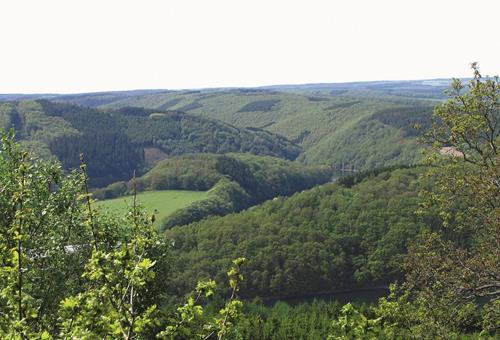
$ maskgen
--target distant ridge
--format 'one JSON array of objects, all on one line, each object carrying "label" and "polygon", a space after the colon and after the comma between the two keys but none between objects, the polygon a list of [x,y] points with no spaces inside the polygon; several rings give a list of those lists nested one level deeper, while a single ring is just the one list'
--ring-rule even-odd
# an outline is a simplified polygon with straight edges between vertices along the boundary
[{"label": "distant ridge", "polygon": [[[257,86],[243,87],[234,86],[222,87],[189,88],[181,89],[140,89],[128,90],[106,91],[78,92],[66,94],[56,93],[0,93],[0,101],[20,100],[31,99],[46,99],[69,100],[74,97],[112,95],[125,97],[168,92],[201,91],[214,92],[240,90],[253,90],[257,91],[268,90],[276,90],[280,91],[299,90],[338,89],[375,88],[382,86],[388,86],[395,87],[402,86],[406,87],[410,85],[416,86],[443,87],[448,87],[453,78],[429,78],[431,79],[409,80],[385,80],[365,81],[318,83],[281,84]],[[459,78],[464,82],[471,78]]]}]

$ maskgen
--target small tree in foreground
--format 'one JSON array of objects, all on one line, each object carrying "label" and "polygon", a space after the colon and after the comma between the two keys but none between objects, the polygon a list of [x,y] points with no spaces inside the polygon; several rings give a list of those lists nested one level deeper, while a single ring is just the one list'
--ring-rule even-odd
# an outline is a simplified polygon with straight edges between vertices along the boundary
[{"label": "small tree in foreground", "polygon": [[[434,184],[433,189],[423,193],[422,211],[435,209],[443,221],[443,231],[423,234],[409,251],[406,282],[410,290],[415,292],[418,301],[427,308],[429,317],[436,319],[441,328],[460,329],[464,330],[478,328],[493,332],[498,331],[499,325],[490,325],[488,320],[496,313],[497,321],[500,314],[499,304],[500,292],[500,140],[500,82],[498,77],[483,79],[476,63],[472,63],[474,77],[466,87],[459,79],[453,81],[449,100],[435,108],[432,128],[426,135],[437,152],[429,157],[431,168],[426,175]],[[482,311],[488,313],[482,326],[477,324],[478,318],[474,316],[480,304],[486,304]],[[442,151],[452,149],[452,156]]]},{"label": "small tree in foreground", "polygon": [[473,332],[482,337],[497,336],[500,329],[500,146],[500,83],[498,77],[483,79],[476,64],[472,64],[474,76],[467,86],[459,80],[453,80],[448,100],[434,109],[432,127],[425,137],[432,145],[433,152],[428,156],[429,166],[423,180],[432,184],[433,188],[422,192],[422,204],[419,213],[440,216],[442,228],[424,231],[410,247],[404,266],[406,274],[404,283],[400,286],[392,285],[390,297],[381,299],[377,305],[371,309],[371,317],[361,314],[350,305],[344,306],[340,318],[333,323],[332,339],[358,338],[362,339],[383,338],[448,339],[459,338],[460,334]]},{"label": "small tree in foreground", "polygon": [[[165,293],[169,266],[168,243],[153,227],[154,218],[147,216],[139,207],[134,193],[134,204],[124,219],[117,219],[94,209],[89,191],[85,165],[82,158],[81,169],[66,176],[59,165],[33,159],[15,143],[13,134],[3,136],[0,153],[0,338],[14,339],[25,338],[117,338],[130,339],[147,338],[156,335],[162,338],[178,338],[181,333],[196,335],[185,338],[222,339],[231,333],[233,323],[237,318],[241,303],[236,297],[239,282],[242,278],[239,269],[245,259],[236,260],[228,274],[232,295],[217,316],[206,315],[199,299],[189,299],[187,304],[178,308],[178,314],[171,320],[166,319],[156,310],[163,301],[158,297]],[[197,295],[211,295],[216,286],[213,281],[198,284]],[[193,315],[200,321],[193,322]],[[154,331],[160,328],[165,332]]]},{"label": "small tree in foreground", "polygon": [[405,265],[404,299],[398,299],[402,316],[406,314],[406,322],[410,321],[412,332],[423,337],[447,337],[463,332],[482,330],[483,334],[498,333],[500,316],[500,193],[500,83],[498,77],[483,79],[475,62],[472,66],[474,77],[466,86],[459,80],[453,80],[448,100],[434,109],[432,129],[424,136],[432,145],[434,152],[428,157],[429,169],[423,179],[433,184],[432,189],[422,192],[422,204],[419,214],[438,214],[442,222],[442,229],[425,231],[409,249]]}]

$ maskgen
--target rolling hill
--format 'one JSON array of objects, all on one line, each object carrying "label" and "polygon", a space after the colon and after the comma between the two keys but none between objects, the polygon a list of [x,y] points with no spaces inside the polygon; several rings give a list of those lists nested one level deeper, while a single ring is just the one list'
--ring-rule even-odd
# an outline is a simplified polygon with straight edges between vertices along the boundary
[{"label": "rolling hill", "polygon": [[[94,197],[102,200],[122,196],[130,193],[135,188],[140,191],[177,190],[185,190],[208,191],[206,198],[195,202],[177,211],[159,223],[160,229],[186,224],[200,220],[211,215],[223,215],[241,210],[279,196],[288,196],[302,190],[308,189],[331,180],[333,173],[328,167],[314,166],[308,166],[295,162],[268,156],[259,156],[248,154],[229,153],[224,155],[214,154],[192,154],[169,158],[159,163],[143,176],[127,182],[118,182],[93,192]],[[170,204],[166,200],[165,205]]]},{"label": "rolling hill", "polygon": [[301,146],[302,151],[297,160],[307,164],[327,164],[335,167],[363,169],[390,165],[418,163],[421,158],[416,139],[418,132],[413,129],[414,124],[426,128],[433,108],[443,97],[443,91],[450,82],[446,79],[439,80],[386,82],[368,82],[336,84],[283,85],[260,88],[210,89],[154,92],[127,96],[109,97],[107,101],[98,100],[92,101],[96,96],[100,98],[106,94],[95,94],[57,97],[53,100],[70,101],[114,109],[131,106],[152,108],[159,110],[175,110],[184,111],[194,115],[213,118],[235,126],[269,132],[283,136]]},{"label": "rolling hill", "polygon": [[[256,88],[225,88],[186,90],[147,90],[89,93],[66,95],[38,95],[59,102],[70,102],[99,108],[107,112],[121,111],[127,114],[126,131],[128,136],[139,143],[145,143],[175,155],[191,152],[242,152],[280,156],[307,164],[322,164],[335,167],[361,170],[385,166],[419,163],[421,159],[420,148],[416,137],[419,133],[413,126],[427,127],[434,106],[445,97],[443,92],[449,85],[450,79],[434,79],[430,80],[381,81],[327,84],[281,85]],[[186,138],[178,138],[173,135],[187,125],[207,125],[203,117],[215,119],[210,122],[210,128],[195,132],[199,138],[188,132]],[[30,95],[4,95],[0,99],[17,98],[30,98]],[[181,120],[178,112],[185,112],[189,118],[183,123],[172,123]],[[243,146],[238,138],[233,137],[237,134],[243,134]],[[147,149],[148,153],[153,153],[158,159],[158,151]],[[223,135],[224,143],[219,143],[219,135]],[[275,136],[283,136],[283,141]],[[214,133],[216,141],[212,141]]]},{"label": "rolling hill", "polygon": [[130,99],[122,103],[129,105],[167,107],[175,109],[183,109],[193,114],[215,118],[236,126],[261,129],[281,135],[299,144],[304,150],[297,160],[308,164],[324,164],[361,169],[398,164],[417,163],[420,157],[415,136],[416,132],[411,127],[417,123],[425,127],[431,114],[435,102],[412,99],[384,97],[380,98],[352,97],[328,95],[312,95],[292,93],[283,93],[267,90],[254,91],[244,90],[230,90],[232,91],[210,93],[198,92],[171,92],[167,94],[154,94],[143,96],[140,100]]},{"label": "rolling hill", "polygon": [[22,142],[39,156],[49,159],[58,159],[65,169],[79,168],[80,163],[79,154],[84,152],[88,166],[88,170],[93,186],[102,186],[118,180],[127,180],[131,178],[134,170],[141,171],[150,165],[145,158],[145,151],[156,150],[161,158],[188,153],[207,152],[217,153],[236,152],[245,152],[294,159],[299,155],[301,148],[283,137],[267,131],[237,127],[205,117],[187,114],[179,111],[151,110],[136,108],[124,108],[116,110],[91,108],[64,103],[56,103],[45,100],[0,103],[0,127],[6,130],[13,128]]},{"label": "rolling hill", "polygon": [[221,279],[225,276],[224,269],[232,257],[243,256],[250,259],[244,270],[246,279],[240,293],[245,296],[291,296],[318,293],[333,290],[381,286],[401,277],[401,259],[412,239],[427,225],[432,225],[432,221],[423,221],[414,214],[418,204],[418,192],[423,185],[419,178],[422,168],[383,171],[377,175],[365,177],[352,186],[346,186],[343,182],[326,184],[296,194],[290,197],[271,200],[242,212],[221,217],[211,217],[186,226],[175,227],[166,231],[166,235],[173,243],[172,251],[178,262],[175,284],[180,292],[187,290],[200,278],[209,276]]}]

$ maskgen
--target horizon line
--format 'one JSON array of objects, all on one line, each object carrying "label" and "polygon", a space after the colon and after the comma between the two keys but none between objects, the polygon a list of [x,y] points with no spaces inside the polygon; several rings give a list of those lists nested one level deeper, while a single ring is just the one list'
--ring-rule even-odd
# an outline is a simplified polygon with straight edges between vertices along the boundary
[{"label": "horizon line", "polygon": [[473,79],[470,77],[438,77],[436,78],[401,79],[389,79],[367,80],[332,82],[317,82],[295,83],[279,83],[263,85],[249,86],[218,86],[174,88],[137,88],[113,90],[97,90],[77,92],[0,92],[0,96],[10,96],[14,95],[25,96],[35,95],[46,96],[63,96],[90,94],[113,93],[135,92],[146,91],[144,92],[183,91],[223,90],[240,89],[266,89],[276,87],[283,87],[331,85],[354,84],[386,82],[408,82],[449,80],[450,81],[454,79],[465,80]]}]

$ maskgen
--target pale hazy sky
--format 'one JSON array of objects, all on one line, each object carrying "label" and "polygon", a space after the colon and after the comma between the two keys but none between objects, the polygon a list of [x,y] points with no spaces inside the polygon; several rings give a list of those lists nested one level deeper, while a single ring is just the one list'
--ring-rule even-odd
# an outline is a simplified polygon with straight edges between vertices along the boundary
[{"label": "pale hazy sky", "polygon": [[0,0],[0,93],[25,92],[79,92],[149,88],[184,88],[234,86],[249,86],[292,83],[333,82],[392,79],[413,79],[470,76],[469,62],[478,61],[484,74],[500,74],[500,0],[262,0],[135,0]]}]

